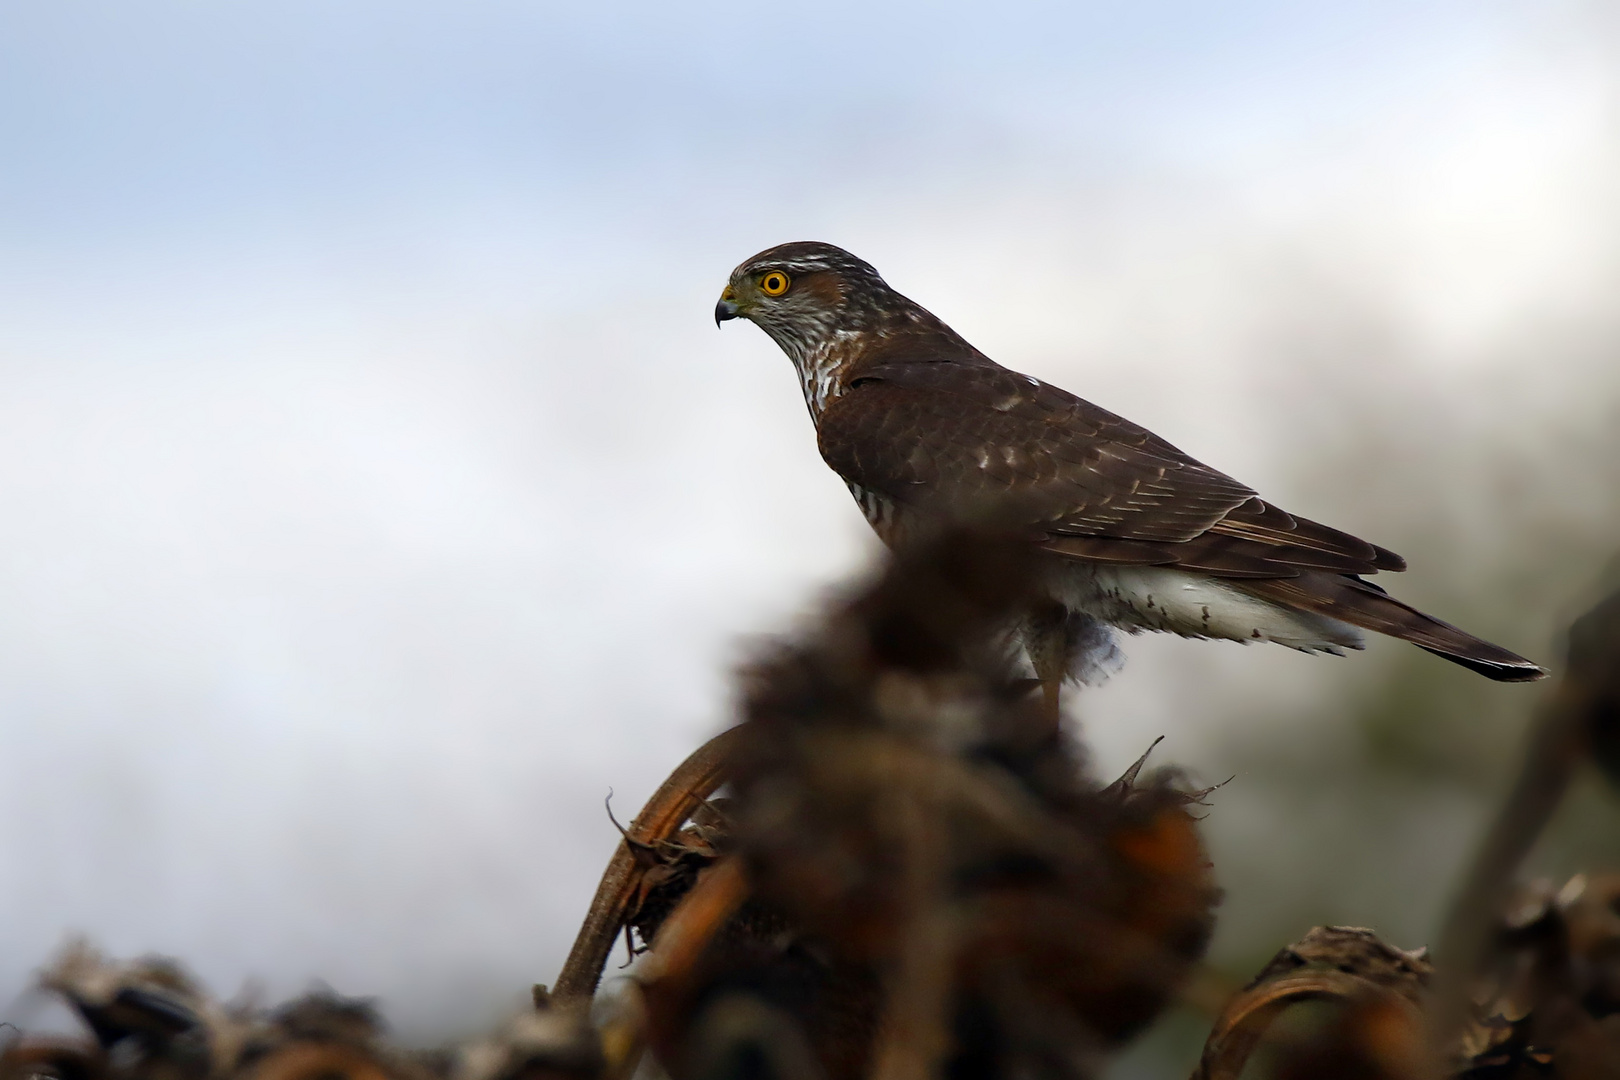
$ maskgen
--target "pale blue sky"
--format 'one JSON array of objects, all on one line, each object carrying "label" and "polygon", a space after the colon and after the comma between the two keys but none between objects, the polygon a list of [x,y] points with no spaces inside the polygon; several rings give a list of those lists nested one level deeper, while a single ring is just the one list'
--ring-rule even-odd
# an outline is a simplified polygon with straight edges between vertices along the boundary
[{"label": "pale blue sky", "polygon": [[1477,77],[1484,66],[1570,20],[1505,3],[1306,5],[1283,3],[834,4],[700,8],[667,4],[191,3],[7,4],[0,16],[0,114],[6,235],[48,245],[91,234],[103,243],[241,231],[330,218],[387,216],[390,206],[472,200],[565,200],[548,217],[620,218],[681,229],[706,210],[710,226],[769,218],[774,204],[854,193],[869,199],[885,184],[930,187],[982,182],[1014,165],[1088,173],[1348,127]]}]

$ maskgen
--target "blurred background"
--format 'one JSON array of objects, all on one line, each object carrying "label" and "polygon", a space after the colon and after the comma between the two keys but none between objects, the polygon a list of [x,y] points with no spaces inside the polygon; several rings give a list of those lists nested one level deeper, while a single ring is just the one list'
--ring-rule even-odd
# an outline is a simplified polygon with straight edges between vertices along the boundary
[{"label": "blurred background", "polygon": [[[735,263],[778,241],[817,238],[849,247],[991,355],[1125,414],[1296,511],[1356,531],[1409,557],[1400,595],[1537,659],[1555,661],[1558,628],[1590,601],[1620,547],[1620,15],[1613,2],[857,4],[798,6],[289,0],[274,5],[0,0],[0,928],[0,1019],[34,1021],[30,974],[72,932],[119,953],[175,953],[223,995],[249,984],[273,999],[322,979],[344,993],[376,995],[402,1036],[427,1041],[483,1027],[556,972],[614,841],[602,799],[627,817],[690,747],[729,721],[731,669],[760,638],[790,628],[878,550],[842,484],[821,464],[789,362],[752,326],[713,327],[711,306]],[[1382,639],[1349,660],[1143,637],[1122,675],[1073,701],[1099,771],[1112,776],[1161,734],[1157,759],[1217,783],[1206,829],[1227,898],[1212,959],[1239,978],[1316,922],[1367,924],[1404,947],[1430,940],[1449,885],[1510,773],[1535,686],[1501,686]],[[1547,874],[1620,861],[1620,806],[1594,784],[1580,791],[1536,858]],[[1181,1071],[1208,1022],[1175,1015],[1118,1066],[1120,1076]]]}]

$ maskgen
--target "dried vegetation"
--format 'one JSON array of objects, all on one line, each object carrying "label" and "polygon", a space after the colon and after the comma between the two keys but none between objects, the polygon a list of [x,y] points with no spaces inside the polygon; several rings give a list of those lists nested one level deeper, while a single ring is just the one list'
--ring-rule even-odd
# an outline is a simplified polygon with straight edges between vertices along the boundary
[{"label": "dried vegetation", "polygon": [[[1023,602],[1033,569],[1023,544],[963,529],[904,552],[873,585],[833,607],[813,632],[775,647],[744,672],[742,721],[684,762],[627,828],[554,990],[536,986],[533,1007],[485,1038],[443,1050],[411,1053],[389,1045],[367,1004],[316,994],[274,1010],[223,1007],[170,962],[115,963],[72,947],[41,978],[86,1021],[82,1039],[14,1035],[0,1056],[0,1080],[544,1080],[622,1080],[641,1069],[680,1080],[902,1080],[1097,1076],[1124,1042],[1175,1000],[1209,1011],[1213,1024],[1194,1080],[1247,1076],[1409,1078],[1620,1077],[1620,875],[1593,873],[1556,888],[1515,884],[1522,858],[1584,762],[1620,778],[1620,594],[1572,627],[1566,671],[1535,722],[1523,773],[1464,881],[1435,957],[1385,944],[1371,930],[1322,926],[1280,951],[1246,987],[1227,987],[1199,965],[1220,898],[1198,829],[1211,795],[1141,761],[1115,780],[1099,779],[1029,685],[1009,674],[997,636]],[[592,1004],[606,958],[621,935],[639,957],[625,992]]]}]

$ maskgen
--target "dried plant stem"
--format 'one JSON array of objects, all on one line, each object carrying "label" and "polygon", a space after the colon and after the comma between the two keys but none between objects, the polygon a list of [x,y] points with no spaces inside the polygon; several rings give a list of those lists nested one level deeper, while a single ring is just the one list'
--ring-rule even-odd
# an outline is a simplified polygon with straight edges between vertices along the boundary
[{"label": "dried plant stem", "polygon": [[1416,1007],[1397,994],[1355,975],[1334,971],[1309,971],[1265,981],[1238,994],[1229,1001],[1217,1021],[1209,1037],[1199,1064],[1192,1074],[1191,1080],[1237,1080],[1271,1024],[1289,1007],[1300,1002],[1316,1000],[1355,1001],[1371,995],[1397,1004],[1415,1027],[1420,1022]]},{"label": "dried plant stem", "polygon": [[894,791],[892,817],[904,853],[907,918],[902,930],[897,970],[889,981],[886,1007],[874,1056],[872,1076],[877,1080],[932,1080],[950,1048],[949,1013],[958,936],[952,901],[946,890],[947,839],[945,829],[949,777],[943,772],[919,778],[923,791]]},{"label": "dried plant stem", "polygon": [[591,905],[552,993],[559,1002],[591,998],[596,989],[604,966],[645,870],[636,857],[636,847],[649,847],[674,836],[693,812],[725,782],[729,758],[736,741],[737,729],[733,728],[711,739],[691,755],[666,779],[631,824],[605,871]]},{"label": "dried plant stem", "polygon": [[1482,842],[1459,889],[1436,949],[1435,1003],[1432,1018],[1435,1047],[1450,1046],[1468,1016],[1467,987],[1476,974],[1489,945],[1491,930],[1508,900],[1518,867],[1559,805],[1577,769],[1589,753],[1589,721],[1595,691],[1582,680],[1567,674],[1537,713],[1520,775]]}]

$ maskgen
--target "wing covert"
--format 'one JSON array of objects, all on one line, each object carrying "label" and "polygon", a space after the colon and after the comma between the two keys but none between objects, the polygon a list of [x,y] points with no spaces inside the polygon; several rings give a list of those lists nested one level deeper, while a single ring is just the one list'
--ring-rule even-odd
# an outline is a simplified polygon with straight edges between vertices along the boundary
[{"label": "wing covert", "polygon": [[1000,367],[910,363],[876,368],[863,373],[823,414],[817,434],[824,460],[845,478],[904,503],[962,507],[1007,499],[1033,515],[1031,522],[1056,535],[1106,536],[1139,541],[1181,543],[1200,535],[1256,493],[1235,480],[1191,458],[1146,430],[1057,388]]},{"label": "wing covert", "polygon": [[1004,505],[1030,525],[1054,553],[1084,560],[1177,566],[1229,577],[1290,577],[1307,568],[1353,573],[1405,568],[1398,556],[1346,534],[1288,514],[1262,501],[1252,489],[1196,460],[1145,429],[1058,388],[993,364],[906,362],[867,368],[825,409],[818,425],[818,440],[824,460],[845,479],[904,506],[950,513]]}]

